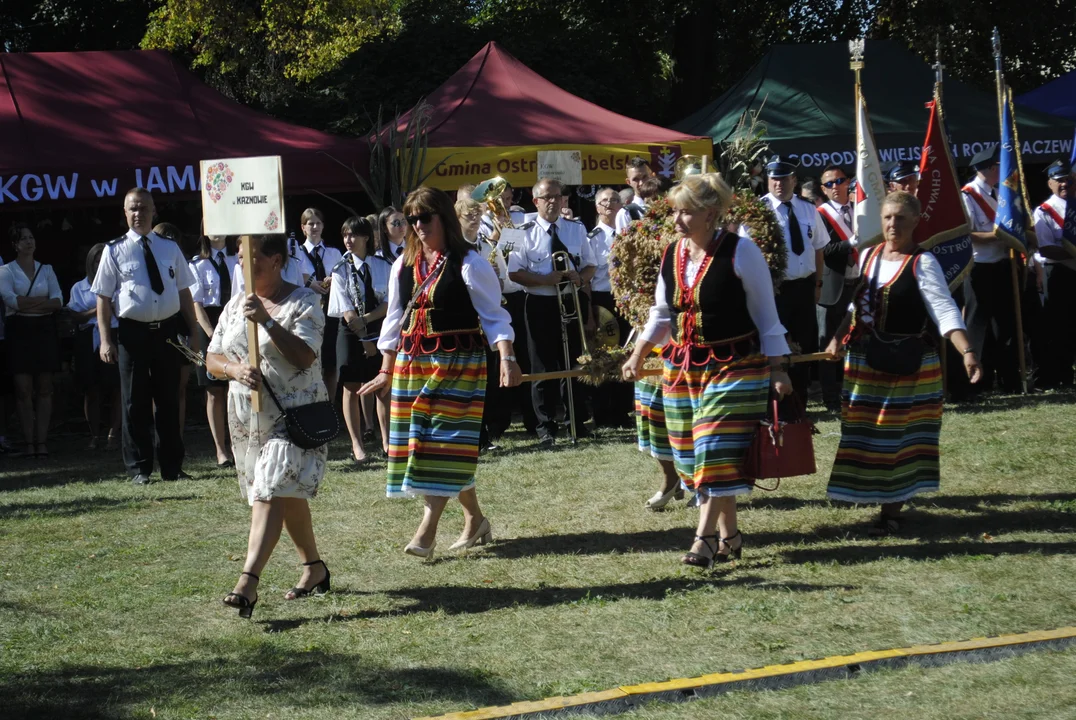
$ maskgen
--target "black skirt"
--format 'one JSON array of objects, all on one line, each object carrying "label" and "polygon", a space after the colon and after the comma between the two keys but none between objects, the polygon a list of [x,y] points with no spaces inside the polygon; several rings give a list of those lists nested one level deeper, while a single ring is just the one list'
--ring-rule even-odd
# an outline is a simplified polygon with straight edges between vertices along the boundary
[{"label": "black skirt", "polygon": [[330,317],[326,316],[326,323],[323,338],[323,342],[321,350],[321,361],[323,370],[338,367],[337,348],[337,342],[338,330],[340,326],[339,318]]},{"label": "black skirt", "polygon": [[[199,387],[228,387],[228,380],[216,380],[209,377],[204,366],[199,366],[197,374],[197,383]],[[223,308],[219,306],[204,306],[204,311],[215,328],[219,320]],[[203,330],[201,324],[197,324],[196,331],[201,338],[203,351],[208,349],[210,339]]]},{"label": "black skirt", "polygon": [[99,387],[111,390],[119,387],[118,365],[106,363],[101,360],[98,350],[93,347],[94,326],[77,330],[75,337],[74,368],[75,379],[77,387],[84,392],[90,389]]},{"label": "black skirt", "polygon": [[14,375],[26,374],[33,375],[58,372],[60,368],[59,343],[55,318],[52,314],[40,316],[16,315],[8,315],[5,320],[5,331],[8,366],[8,372]]},{"label": "black skirt", "polygon": [[382,359],[380,352],[374,350],[372,356],[367,356],[363,341],[347,328],[345,324],[339,322],[339,328],[336,337],[336,356],[339,363],[339,383],[365,383],[375,378],[381,367]]}]

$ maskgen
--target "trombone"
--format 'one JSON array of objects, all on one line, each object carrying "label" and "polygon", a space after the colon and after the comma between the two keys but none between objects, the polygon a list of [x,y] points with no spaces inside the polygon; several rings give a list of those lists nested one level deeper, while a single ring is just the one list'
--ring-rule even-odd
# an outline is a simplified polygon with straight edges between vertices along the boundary
[{"label": "trombone", "polygon": [[[564,356],[564,367],[567,371],[573,368],[569,342],[569,328],[574,322],[578,324],[582,352],[585,356],[590,354],[588,346],[585,325],[580,308],[578,288],[570,278],[565,277],[557,285],[557,297],[561,323],[561,331]],[[573,379],[565,379],[567,390],[567,413],[569,418],[571,442],[577,444],[576,414],[574,402]],[[559,251],[552,254],[553,270],[560,272],[567,272],[574,268],[574,264],[567,252]]]}]

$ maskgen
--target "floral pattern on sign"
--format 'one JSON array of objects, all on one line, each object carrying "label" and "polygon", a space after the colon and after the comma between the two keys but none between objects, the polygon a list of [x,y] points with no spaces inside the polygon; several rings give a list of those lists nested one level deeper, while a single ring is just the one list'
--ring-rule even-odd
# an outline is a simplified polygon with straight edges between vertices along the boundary
[{"label": "floral pattern on sign", "polygon": [[275,232],[280,226],[280,220],[275,210],[271,210],[264,224],[266,231]]},{"label": "floral pattern on sign", "polygon": [[224,193],[233,181],[234,177],[232,169],[222,161],[208,165],[204,186],[205,191],[210,200],[215,203],[219,202],[222,198]]}]

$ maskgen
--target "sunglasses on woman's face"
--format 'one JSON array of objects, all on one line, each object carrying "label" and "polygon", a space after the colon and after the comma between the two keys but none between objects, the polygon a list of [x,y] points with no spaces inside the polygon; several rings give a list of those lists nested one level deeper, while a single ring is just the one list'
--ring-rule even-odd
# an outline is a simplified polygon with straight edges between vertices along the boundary
[{"label": "sunglasses on woman's face", "polygon": [[849,180],[846,178],[837,178],[837,179],[829,181],[822,183],[824,187],[832,189],[833,188],[842,185]]},{"label": "sunglasses on woman's face", "polygon": [[411,215],[406,218],[408,223],[413,226],[420,222],[427,225],[430,224],[435,213],[431,212],[427,212],[416,215]]},{"label": "sunglasses on woman's face", "polygon": [[397,228],[405,226],[404,225],[404,221],[400,220],[396,219],[398,220],[394,220],[389,223],[391,227]]}]

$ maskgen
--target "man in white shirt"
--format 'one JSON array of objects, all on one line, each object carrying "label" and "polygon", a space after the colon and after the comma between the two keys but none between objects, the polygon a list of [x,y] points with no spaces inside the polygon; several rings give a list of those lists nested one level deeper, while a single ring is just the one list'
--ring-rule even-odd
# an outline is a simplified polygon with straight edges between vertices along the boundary
[{"label": "man in white shirt", "polygon": [[983,377],[977,387],[986,391],[996,384],[1005,392],[1020,393],[1022,386],[1019,370],[1016,325],[1016,311],[1013,293],[1008,245],[996,235],[994,226],[997,206],[996,186],[999,178],[998,145],[993,145],[974,156],[971,163],[977,175],[962,189],[962,197],[969,220],[973,246],[974,264],[964,284],[964,307],[968,335],[983,366]]},{"label": "man in white shirt", "polygon": [[[796,179],[795,174],[796,161],[774,154],[766,164],[769,193],[763,197],[763,201],[769,203],[775,213],[788,249],[788,258],[785,276],[775,299],[781,322],[788,332],[788,339],[797,344],[801,353],[817,352],[819,339],[818,322],[815,306],[819,299],[822,287],[823,249],[831,240],[818,211],[812,203],[804,200],[795,194]],[[810,374],[808,364],[803,363],[793,366],[789,373],[795,392],[806,407]]]},{"label": "man in white shirt", "polygon": [[1076,243],[1076,203],[1071,202],[1076,185],[1069,164],[1064,160],[1056,160],[1046,170],[1051,197],[1036,209],[1033,217],[1040,253],[1044,259],[1043,348],[1035,358],[1038,369],[1037,385],[1044,388],[1071,387],[1074,383],[1074,363],[1076,359]]},{"label": "man in white shirt", "polygon": [[[502,277],[502,293],[506,307],[512,319],[512,325],[517,331],[514,346],[522,373],[530,373],[530,363],[528,335],[526,331],[525,308],[526,295],[523,286],[510,279],[506,271]],[[519,228],[527,222],[526,215],[522,208],[513,204],[514,192],[512,185],[507,182],[501,196],[501,205],[507,214],[500,213],[496,216],[487,208],[482,217],[478,234],[491,242],[494,237],[499,237],[498,230],[507,227]],[[537,422],[531,397],[530,383],[523,383],[518,386],[504,390],[510,404],[509,415],[512,407],[519,407],[525,429],[530,433],[537,433]],[[515,248],[504,248],[505,253]]]},{"label": "man in white shirt", "polygon": [[[584,226],[580,222],[565,220],[558,215],[563,186],[556,180],[543,178],[531,189],[538,212],[535,220],[522,226],[527,236],[522,247],[514,248],[509,258],[509,278],[526,289],[525,313],[532,373],[571,369],[565,367],[558,292],[566,293],[564,301],[569,307],[572,300],[566,285],[557,287],[567,281],[575,284],[579,294],[582,317],[588,318],[590,282],[596,270],[593,254]],[[562,404],[561,381],[552,380],[530,384],[539,438],[543,443],[554,444],[558,430],[557,412]],[[586,418],[583,387],[577,380],[572,380],[576,437],[584,437],[589,434],[582,424]],[[577,321],[568,324],[569,365],[574,366],[581,353],[582,339],[579,335]],[[567,265],[554,261],[556,252],[568,255]]]},{"label": "man in white shirt", "polygon": [[107,334],[102,332],[99,352],[103,362],[119,363],[122,405],[122,445],[124,462],[134,484],[149,484],[154,462],[154,429],[157,436],[157,448],[161,479],[170,480],[190,477],[182,471],[184,448],[179,426],[178,387],[182,354],[166,342],[186,335],[194,353],[202,353],[200,336],[191,330],[197,325],[190,288],[196,283],[179,245],[152,232],[154,205],[150,192],[137,187],[126,194],[123,205],[130,231],[107,245],[91,289],[97,296],[98,328],[109,328],[112,320],[113,296],[119,320],[117,348]]},{"label": "man in white shirt", "polygon": [[626,182],[634,192],[633,200],[618,211],[615,220],[615,226],[617,233],[622,232],[632,221],[640,219],[646,212],[647,202],[639,193],[639,189],[646,180],[654,175],[649,163],[646,159],[637,156],[628,163]]},{"label": "man in white shirt", "polygon": [[[622,341],[627,338],[631,326],[618,313],[612,293],[609,271],[609,256],[616,236],[615,219],[622,205],[619,194],[611,188],[605,187],[594,196],[598,222],[588,235],[597,267],[592,282],[591,300],[593,305],[609,310],[618,320]],[[593,412],[596,427],[634,427],[634,420],[631,416],[634,410],[634,395],[632,385],[620,382],[607,382],[593,390]],[[654,176],[642,185],[644,194],[650,184],[655,184],[655,194],[660,185]]]},{"label": "man in white shirt", "polygon": [[[849,201],[848,177],[843,168],[830,164],[822,173],[820,185],[826,201],[816,206],[826,228],[829,241],[823,249],[823,268],[822,283],[817,312],[821,347],[827,346],[846,315],[859,276],[852,223],[852,207]],[[844,367],[839,363],[828,362],[818,365],[824,405],[833,412],[840,409]]]}]

